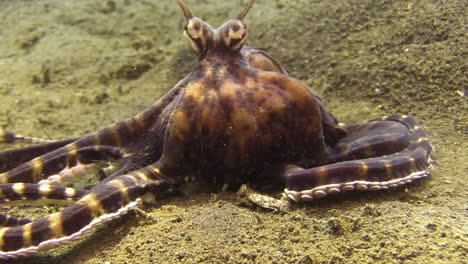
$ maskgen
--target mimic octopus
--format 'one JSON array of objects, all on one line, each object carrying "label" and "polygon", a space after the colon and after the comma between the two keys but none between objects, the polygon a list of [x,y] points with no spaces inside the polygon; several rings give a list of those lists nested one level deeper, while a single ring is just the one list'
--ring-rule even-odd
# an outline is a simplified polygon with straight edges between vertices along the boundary
[{"label": "mimic octopus", "polygon": [[[247,28],[243,20],[253,4],[252,0],[242,12],[216,29],[191,13],[181,0],[177,0],[186,19],[184,34],[199,60],[198,65],[166,94],[144,111],[126,120],[115,123],[98,131],[78,138],[50,141],[21,136],[9,131],[0,131],[0,139],[4,142],[29,142],[35,145],[0,152],[0,202],[65,200],[73,204],[59,211],[35,220],[21,219],[0,213],[0,259],[10,259],[28,255],[78,239],[105,223],[138,208],[145,198],[170,191],[190,182],[206,182],[231,190],[247,185],[251,188],[247,195],[253,202],[268,208],[279,208],[288,202],[310,201],[331,194],[349,191],[381,190],[406,184],[416,179],[428,176],[432,166],[431,152],[433,148],[424,130],[411,116],[393,115],[356,124],[339,124],[334,116],[327,111],[319,97],[313,94],[307,86],[287,73],[280,63],[265,52],[245,45],[247,38]],[[67,181],[73,181],[103,160],[120,161],[120,168],[106,175],[101,182],[88,190],[67,187]],[[273,184],[285,189],[280,200],[253,192],[253,187]]]}]

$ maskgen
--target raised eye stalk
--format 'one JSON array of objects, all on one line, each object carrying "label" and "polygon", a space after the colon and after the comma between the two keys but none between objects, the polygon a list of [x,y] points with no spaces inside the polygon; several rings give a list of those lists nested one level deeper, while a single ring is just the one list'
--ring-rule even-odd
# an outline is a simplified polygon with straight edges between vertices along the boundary
[{"label": "raised eye stalk", "polygon": [[236,19],[241,20],[243,20],[246,15],[250,10],[252,7],[254,3],[254,0],[251,0],[249,4],[248,3],[248,7],[247,5],[236,18]]},{"label": "raised eye stalk", "polygon": [[177,4],[178,3],[182,10],[184,14],[184,15],[186,18],[188,20],[193,17],[192,13],[191,12],[185,4],[180,0],[176,0]]},{"label": "raised eye stalk", "polygon": [[[178,3],[182,10],[187,20],[188,20],[193,17],[192,13],[191,12],[188,8],[182,1],[183,0],[176,0],[177,4]],[[236,18],[236,19],[241,20],[243,20],[252,7],[254,3],[254,0],[251,0],[247,6],[241,12]]]}]

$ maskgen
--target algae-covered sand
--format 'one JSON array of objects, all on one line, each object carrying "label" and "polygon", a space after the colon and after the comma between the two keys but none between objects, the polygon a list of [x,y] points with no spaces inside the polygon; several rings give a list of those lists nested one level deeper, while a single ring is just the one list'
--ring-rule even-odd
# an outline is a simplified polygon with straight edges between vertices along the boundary
[{"label": "algae-covered sand", "polygon": [[[343,122],[357,122],[389,114],[412,114],[426,127],[437,150],[435,154],[437,165],[431,177],[397,189],[372,193],[367,192],[333,196],[308,204],[297,204],[290,213],[280,214],[241,205],[235,193],[205,194],[165,198],[153,207],[145,208],[147,216],[133,213],[109,224],[81,242],[17,261],[17,263],[363,263],[459,263],[467,262],[468,194],[466,180],[468,173],[467,41],[466,23],[467,1],[438,1],[420,0],[398,1],[376,0],[307,1],[257,0],[246,20],[250,30],[249,44],[266,50],[284,64],[290,74],[302,80],[324,99],[328,108]],[[181,34],[184,20],[175,0],[147,0],[73,1],[53,0],[33,1],[0,1],[0,128],[31,136],[58,139],[82,135],[138,113],[160,97],[190,70],[196,62]],[[248,1],[185,0],[193,12],[215,26],[238,14]],[[42,207],[34,210],[48,213],[51,208]]]}]

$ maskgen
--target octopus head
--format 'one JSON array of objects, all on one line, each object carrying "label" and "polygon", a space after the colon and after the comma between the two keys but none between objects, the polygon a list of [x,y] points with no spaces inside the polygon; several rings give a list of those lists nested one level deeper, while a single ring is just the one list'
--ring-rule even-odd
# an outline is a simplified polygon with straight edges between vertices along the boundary
[{"label": "octopus head", "polygon": [[238,16],[226,22],[217,29],[213,29],[208,23],[197,17],[193,16],[191,12],[181,0],[176,0],[183,12],[186,19],[186,23],[184,27],[184,34],[188,39],[190,47],[198,56],[201,61],[204,58],[208,52],[220,53],[234,53],[240,51],[247,39],[247,28],[243,21],[244,18],[251,8],[254,1],[252,0],[250,2]]}]

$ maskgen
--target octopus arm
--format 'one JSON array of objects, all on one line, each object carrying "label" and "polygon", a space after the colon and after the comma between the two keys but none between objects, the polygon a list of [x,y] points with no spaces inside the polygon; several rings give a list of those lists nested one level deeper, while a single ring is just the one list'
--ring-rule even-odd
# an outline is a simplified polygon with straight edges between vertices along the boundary
[{"label": "octopus arm", "polygon": [[78,138],[69,139],[54,141],[48,143],[32,146],[10,150],[0,151],[0,173],[10,170],[36,157],[55,150],[60,148],[64,146],[77,140]]},{"label": "octopus arm", "polygon": [[295,201],[307,201],[322,197],[328,194],[354,190],[362,191],[369,190],[379,190],[402,185],[423,177],[427,177],[433,167],[431,153],[433,149],[432,145],[428,142],[426,134],[419,124],[410,116],[392,116],[370,121],[361,124],[349,125],[344,127],[350,134],[338,142],[334,154],[327,165],[311,168],[305,168],[292,164],[286,165],[282,175],[286,186],[284,195],[287,199]]},{"label": "octopus arm", "polygon": [[157,167],[153,166],[147,166],[147,167],[122,175],[108,182],[96,186],[74,203],[61,211],[19,226],[7,227],[0,228],[0,259],[14,259],[23,256],[34,254],[39,251],[62,245],[81,238],[103,224],[121,216],[138,207],[142,202],[141,197],[148,193],[161,192],[168,189],[168,183],[164,180]]},{"label": "octopus arm", "polygon": [[45,178],[62,172],[64,170],[78,166],[82,164],[93,164],[100,160],[117,159],[121,158],[125,154],[122,149],[113,147],[99,145],[90,147],[83,147],[79,148],[74,142],[65,146],[37,157],[10,170],[0,174],[0,184],[13,183],[36,183]]},{"label": "octopus arm", "polygon": [[[81,199],[89,191],[66,187],[68,188],[56,186],[33,184],[16,183],[14,184],[0,184],[0,204],[8,206],[19,204],[43,204],[58,203],[69,204],[74,201]],[[0,227],[13,226],[21,226],[32,221],[29,219],[21,219],[3,214],[0,214]]]}]

